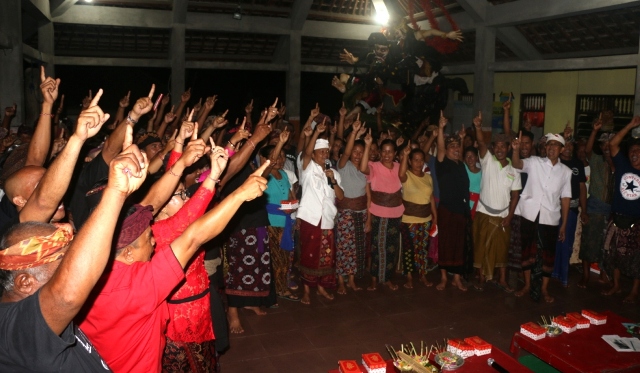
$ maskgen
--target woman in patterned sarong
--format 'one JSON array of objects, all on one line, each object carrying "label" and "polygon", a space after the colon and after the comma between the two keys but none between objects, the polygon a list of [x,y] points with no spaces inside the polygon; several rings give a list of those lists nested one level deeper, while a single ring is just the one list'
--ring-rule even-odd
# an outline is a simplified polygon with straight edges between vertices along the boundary
[{"label": "woman in patterned sarong", "polygon": [[400,166],[394,161],[396,152],[396,144],[391,140],[386,140],[381,143],[381,157],[379,162],[369,162],[369,154],[373,139],[370,131],[365,138],[365,151],[360,166],[360,171],[367,175],[370,182],[372,199],[370,206],[372,233],[372,252],[371,269],[372,281],[367,290],[375,290],[379,281],[392,290],[397,290],[397,286],[391,280],[397,258],[399,247],[400,232],[399,231],[401,219],[404,209],[402,202],[401,184],[398,174]]},{"label": "woman in patterned sarong", "polygon": [[336,270],[339,284],[337,294],[346,294],[344,277],[348,276],[348,287],[355,291],[362,290],[355,283],[355,276],[362,277],[365,265],[365,225],[368,200],[366,190],[367,181],[365,176],[358,170],[364,151],[364,143],[355,139],[365,133],[361,121],[355,121],[348,139],[346,147],[338,162],[338,168],[341,178],[345,196],[342,200],[337,201],[338,212],[337,217],[336,242]]},{"label": "woman in patterned sarong", "polygon": [[403,273],[408,280],[403,287],[413,289],[413,274],[418,274],[422,283],[426,286],[434,285],[426,279],[428,263],[429,231],[432,224],[437,224],[437,216],[435,200],[432,193],[433,189],[432,179],[430,175],[423,172],[424,162],[424,152],[419,149],[411,149],[410,142],[403,150],[400,164],[399,177],[403,187],[403,203],[405,210],[402,219],[401,231],[402,235],[402,254]]}]

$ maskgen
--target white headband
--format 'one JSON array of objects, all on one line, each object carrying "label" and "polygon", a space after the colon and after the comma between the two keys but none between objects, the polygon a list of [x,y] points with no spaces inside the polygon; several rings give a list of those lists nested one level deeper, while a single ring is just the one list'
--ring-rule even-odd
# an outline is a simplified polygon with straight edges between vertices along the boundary
[{"label": "white headband", "polygon": [[326,149],[330,148],[329,143],[329,141],[325,139],[317,139],[314,146],[314,151],[320,149]]}]

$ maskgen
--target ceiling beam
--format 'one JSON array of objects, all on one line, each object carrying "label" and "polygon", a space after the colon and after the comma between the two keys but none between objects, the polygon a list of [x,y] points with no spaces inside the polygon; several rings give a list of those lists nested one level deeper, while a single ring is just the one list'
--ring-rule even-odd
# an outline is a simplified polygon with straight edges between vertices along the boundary
[{"label": "ceiling beam", "polygon": [[67,65],[90,66],[107,66],[130,67],[149,67],[170,68],[170,61],[166,59],[157,59],[115,58],[93,57],[75,57],[55,56],[54,60],[56,65]]},{"label": "ceiling beam", "polygon": [[62,15],[70,9],[78,0],[51,0],[50,11],[52,17],[58,17]]},{"label": "ceiling beam", "polygon": [[313,0],[296,0],[293,5],[290,17],[291,21],[291,30],[302,30],[303,27],[311,9],[312,3],[313,5]]},{"label": "ceiling beam", "polygon": [[28,59],[39,61],[48,64],[53,64],[55,58],[53,55],[41,52],[38,50],[28,45],[23,43],[23,56]]},{"label": "ceiling beam", "polygon": [[606,49],[594,50],[586,51],[570,52],[550,54],[546,54],[542,56],[542,59],[548,60],[557,59],[585,58],[592,57],[604,56],[625,55],[630,54],[637,54],[640,48],[636,47],[629,47]]},{"label": "ceiling beam", "polygon": [[206,69],[229,70],[245,70],[268,71],[288,71],[288,64],[278,64],[254,62],[232,62],[210,61],[186,61],[186,68],[191,69]]},{"label": "ceiling beam", "polygon": [[618,9],[640,6],[640,0],[589,0],[569,1],[547,0],[521,0],[494,6],[488,9],[486,20],[486,25],[495,27],[508,26],[519,24],[537,22],[555,18],[562,18],[595,12],[600,12]]},{"label": "ceiling beam", "polygon": [[502,27],[496,29],[496,37],[501,41],[519,58],[523,60],[537,60],[542,59],[542,55],[516,27],[510,26]]},{"label": "ceiling beam", "polygon": [[627,54],[629,55],[609,56],[605,56],[585,58],[558,59],[552,60],[522,61],[496,62],[489,65],[489,69],[498,72],[520,72],[543,71],[562,71],[579,70],[604,69],[634,67],[638,67],[639,58],[639,54]]},{"label": "ceiling beam", "polygon": [[55,23],[76,24],[82,24],[102,26],[146,27],[151,28],[162,28],[169,29],[172,25],[172,11],[144,9],[110,7],[83,5],[74,5],[67,11],[59,16],[55,16],[53,20]]},{"label": "ceiling beam", "polygon": [[30,15],[38,21],[39,25],[41,25],[51,21],[51,16],[49,6],[49,0],[21,0],[21,6],[23,11]]}]

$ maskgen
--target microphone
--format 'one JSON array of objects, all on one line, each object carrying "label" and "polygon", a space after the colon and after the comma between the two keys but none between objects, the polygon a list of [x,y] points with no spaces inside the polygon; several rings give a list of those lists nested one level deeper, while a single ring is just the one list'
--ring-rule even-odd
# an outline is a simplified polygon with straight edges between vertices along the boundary
[{"label": "microphone", "polygon": [[[326,159],[325,162],[325,170],[327,170],[331,168],[331,161],[328,159]],[[327,176],[328,184],[331,187],[333,187],[333,184],[331,178]]]},{"label": "microphone", "polygon": [[493,368],[497,371],[501,373],[508,373],[510,372],[496,362],[495,361],[494,359],[490,358],[487,359],[487,364]]}]

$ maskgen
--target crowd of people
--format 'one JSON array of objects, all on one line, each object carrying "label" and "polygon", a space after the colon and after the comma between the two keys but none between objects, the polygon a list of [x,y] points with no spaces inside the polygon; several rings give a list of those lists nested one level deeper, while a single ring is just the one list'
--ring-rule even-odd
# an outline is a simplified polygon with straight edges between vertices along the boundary
[{"label": "crowd of people", "polygon": [[[215,372],[218,368],[218,356],[229,347],[229,333],[243,333],[239,308],[263,315],[282,300],[311,305],[314,292],[328,301],[350,292],[435,286],[426,275],[438,267],[440,276],[434,289],[482,290],[489,280],[508,293],[553,303],[548,284],[552,277],[568,286],[571,254],[577,237],[584,271],[578,286],[587,287],[591,263],[597,263],[614,281],[605,296],[621,292],[621,275],[633,278],[633,287],[624,302],[637,302],[640,280],[640,142],[632,139],[621,148],[628,131],[640,125],[638,116],[616,134],[601,133],[602,122],[596,119],[589,139],[574,139],[570,127],[560,134],[549,133],[536,144],[526,125],[516,134],[510,129],[509,102],[505,103],[505,132],[493,135],[483,131],[481,114],[474,118],[472,127],[448,134],[448,120],[441,114],[437,125],[424,120],[413,134],[383,126],[381,107],[373,127],[344,105],[333,117],[322,113],[316,104],[305,123],[288,123],[285,106],[276,101],[253,118],[253,100],[234,126],[228,122],[228,111],[212,113],[218,97],[212,95],[189,109],[190,89],[169,109],[170,96],[155,100],[155,85],[131,107],[129,93],[121,99],[113,119],[98,106],[103,92],[87,95],[75,124],[67,128],[57,120],[64,109],[63,98],[57,103],[60,80],[47,77],[41,69],[41,112],[34,127],[21,125],[15,135],[10,128],[17,107],[7,107],[0,131],[2,159],[0,214],[0,332],[0,371]],[[523,274],[524,285],[516,290],[508,280],[507,271]]]}]

